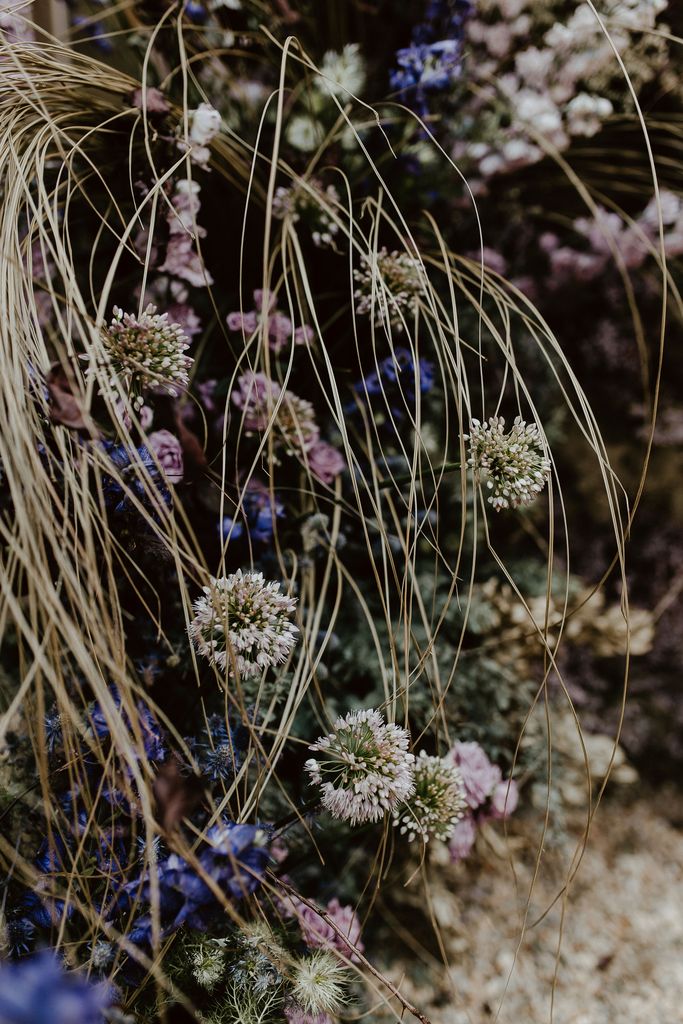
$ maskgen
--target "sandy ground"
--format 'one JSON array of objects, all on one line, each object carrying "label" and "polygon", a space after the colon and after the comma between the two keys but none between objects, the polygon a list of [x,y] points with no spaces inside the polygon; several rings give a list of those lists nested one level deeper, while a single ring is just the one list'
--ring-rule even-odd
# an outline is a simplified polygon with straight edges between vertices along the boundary
[{"label": "sandy ground", "polygon": [[[563,918],[561,899],[540,924],[528,928],[515,959],[538,841],[523,822],[518,822],[505,850],[493,835],[497,852],[489,845],[480,864],[430,871],[435,912],[438,917],[450,967],[426,966],[419,979],[404,980],[405,989],[434,1024],[625,1024],[679,1024],[683,1019],[683,797],[673,793],[650,796],[629,794],[607,800],[599,810],[589,845],[571,889]],[[528,919],[530,926],[561,889],[582,831],[578,814],[549,836]],[[512,851],[517,883],[508,860]]]}]

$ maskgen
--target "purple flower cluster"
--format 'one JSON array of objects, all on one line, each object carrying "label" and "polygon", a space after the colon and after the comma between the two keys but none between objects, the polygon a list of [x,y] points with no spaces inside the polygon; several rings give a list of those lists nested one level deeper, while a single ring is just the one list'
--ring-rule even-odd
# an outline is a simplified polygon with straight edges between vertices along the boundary
[{"label": "purple flower cluster", "polygon": [[502,819],[513,813],[518,804],[518,789],[514,780],[503,780],[501,768],[492,763],[480,745],[474,741],[466,742],[456,742],[449,755],[458,768],[462,779],[464,795],[469,811],[456,825],[449,843],[452,860],[463,860],[469,855],[476,839],[477,825],[488,819]]}]

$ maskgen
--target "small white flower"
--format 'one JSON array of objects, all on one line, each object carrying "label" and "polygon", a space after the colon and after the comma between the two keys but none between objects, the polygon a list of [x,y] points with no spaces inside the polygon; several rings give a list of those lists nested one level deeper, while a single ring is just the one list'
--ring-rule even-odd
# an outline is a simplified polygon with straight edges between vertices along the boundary
[{"label": "small white flower", "polygon": [[292,973],[292,997],[303,1010],[310,1014],[333,1013],[338,1012],[346,1001],[345,985],[348,980],[348,971],[336,956],[327,951],[320,950],[296,961]]},{"label": "small white flower", "polygon": [[463,816],[466,806],[463,781],[458,768],[448,759],[429,755],[422,750],[415,764],[415,790],[412,796],[397,808],[394,814],[394,824],[411,842],[418,836],[426,843],[432,836],[445,842],[450,838],[457,823]]},{"label": "small white flower", "polygon": [[199,107],[189,113],[190,129],[190,141],[201,146],[208,145],[220,130],[221,124],[221,114],[208,103],[201,103]]},{"label": "small white flower", "polygon": [[366,77],[365,64],[359,44],[352,43],[345,45],[340,53],[329,51],[325,53],[320,66],[321,75],[316,77],[315,84],[318,89],[328,91],[340,99],[344,100],[349,98],[349,94],[358,95],[363,89]]},{"label": "small white flower", "polygon": [[320,145],[324,137],[317,121],[305,114],[298,114],[291,117],[287,125],[286,136],[290,145],[302,152],[312,152]]},{"label": "small white flower", "polygon": [[591,137],[599,131],[603,121],[611,115],[613,111],[612,103],[606,98],[592,95],[582,92],[575,96],[568,104],[566,109],[567,125],[569,133],[575,136],[579,135],[587,137]]},{"label": "small white flower", "polygon": [[232,675],[235,668],[240,675],[246,678],[260,675],[266,668],[284,662],[295,645],[298,627],[289,621],[297,600],[280,592],[280,582],[266,582],[262,573],[238,571],[225,577],[212,578],[209,585],[203,588],[204,595],[194,602],[195,615],[189,627],[190,636],[197,651],[222,670],[228,669]]},{"label": "small white flower", "polygon": [[475,419],[471,421],[470,434],[463,437],[470,442],[470,456],[468,463],[473,469],[477,483],[483,473],[486,480],[486,487],[493,492],[487,500],[497,510],[531,504],[543,489],[550,475],[551,464],[544,454],[541,436],[536,424],[528,425],[518,416],[509,432],[505,433],[505,419],[495,416],[483,423]]},{"label": "small white flower", "polygon": [[308,749],[321,753],[321,758],[308,760],[305,766],[313,783],[320,786],[322,804],[334,817],[349,821],[351,825],[379,820],[387,811],[391,812],[414,791],[413,765],[415,756],[408,752],[409,736],[406,730],[395,724],[387,724],[378,710],[360,710],[337,719],[332,733],[320,739]]}]

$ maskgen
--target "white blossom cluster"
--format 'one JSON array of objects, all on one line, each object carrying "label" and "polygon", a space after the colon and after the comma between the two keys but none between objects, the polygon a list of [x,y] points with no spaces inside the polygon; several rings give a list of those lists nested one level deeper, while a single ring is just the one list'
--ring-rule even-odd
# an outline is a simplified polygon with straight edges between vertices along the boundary
[{"label": "white blossom cluster", "polygon": [[543,489],[550,475],[551,464],[544,454],[540,432],[536,424],[527,424],[518,416],[509,432],[505,432],[505,421],[503,417],[494,416],[482,423],[476,419],[471,420],[470,434],[463,437],[470,442],[470,456],[468,463],[473,469],[477,483],[484,475],[487,488],[492,492],[487,501],[497,510],[532,504]]},{"label": "white blossom cluster", "polygon": [[306,768],[313,784],[320,786],[323,806],[335,817],[347,821],[352,825],[379,820],[387,812],[393,812],[398,804],[408,799],[414,790],[413,754],[408,751],[409,737],[406,730],[395,724],[387,724],[378,710],[359,710],[336,719],[332,733],[320,739],[308,749],[320,753],[321,757],[306,761]]},{"label": "white blossom cluster", "polygon": [[142,392],[149,388],[158,388],[175,397],[189,385],[188,371],[194,360],[184,354],[189,347],[189,340],[180,324],[169,322],[167,313],[157,315],[155,306],[150,304],[139,317],[114,306],[112,323],[102,331],[104,354],[97,359],[111,372],[110,385],[114,388],[118,382],[125,382],[134,396],[138,407],[142,406]]},{"label": "white blossom cluster", "polygon": [[261,572],[243,572],[239,570],[225,577],[211,578],[209,585],[203,588],[204,595],[194,602],[194,616],[189,628],[189,633],[196,650],[224,672],[227,667],[232,675],[236,668],[240,676],[247,678],[260,675],[265,669],[284,662],[295,645],[298,627],[289,620],[296,606],[296,599],[280,592],[280,582],[266,582]]},{"label": "white blossom cluster", "polygon": [[659,74],[665,89],[679,88],[677,82],[668,80],[665,28],[657,20],[667,6],[667,0],[607,0],[600,8],[604,29],[589,5],[574,1],[573,10],[557,0],[547,0],[541,7],[532,0],[487,0],[467,22],[466,33],[471,48],[470,74],[478,84],[476,105],[489,105],[492,115],[489,137],[456,145],[456,157],[466,151],[473,156],[484,179],[533,163],[544,157],[544,142],[562,151],[568,147],[572,137],[595,135],[620,104],[620,71],[614,50],[625,60],[636,92]]},{"label": "white blossom cluster", "polygon": [[366,74],[365,63],[359,44],[355,43],[345,44],[341,52],[329,51],[324,54],[320,67],[321,75],[315,78],[315,87],[324,91],[328,91],[342,101],[346,101],[353,95],[359,95],[362,91],[365,84]]},{"label": "white blossom cluster", "polygon": [[425,291],[425,275],[420,263],[406,252],[389,251],[383,246],[374,256],[363,256],[362,267],[353,271],[357,286],[354,295],[358,315],[373,315],[376,325],[389,324],[401,329],[405,316],[414,313],[418,298]]},{"label": "white blossom cluster", "polygon": [[425,843],[432,837],[445,841],[450,838],[457,823],[463,816],[466,806],[463,781],[458,768],[448,759],[430,755],[422,751],[414,764],[415,790],[411,797],[397,808],[394,814],[394,824],[411,842],[418,837]]},{"label": "white blossom cluster", "polygon": [[340,200],[339,192],[334,185],[323,186],[317,179],[310,179],[305,186],[296,184],[289,187],[282,186],[277,189],[273,201],[272,208],[273,216],[280,220],[287,218],[293,223],[303,222],[310,228],[312,240],[317,247],[333,247],[339,226],[325,209],[323,204],[333,207],[338,207]]},{"label": "white blossom cluster", "polygon": [[233,404],[242,411],[243,423],[246,431],[263,432],[272,424],[275,445],[284,447],[287,454],[307,453],[319,442],[320,432],[316,419],[315,409],[311,403],[288,390],[283,391],[280,385],[263,373],[248,371],[237,379],[237,386],[231,396]]}]

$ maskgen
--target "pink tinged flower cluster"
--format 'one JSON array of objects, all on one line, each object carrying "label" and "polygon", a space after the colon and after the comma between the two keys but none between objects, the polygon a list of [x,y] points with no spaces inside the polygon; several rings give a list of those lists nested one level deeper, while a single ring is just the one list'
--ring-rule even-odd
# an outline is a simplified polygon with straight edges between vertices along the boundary
[{"label": "pink tinged flower cluster", "polygon": [[256,289],[254,293],[255,310],[243,313],[237,310],[227,315],[227,326],[232,331],[241,331],[246,335],[254,335],[260,327],[264,327],[270,350],[277,355],[286,347],[292,344],[297,345],[310,344],[314,336],[312,328],[307,325],[295,328],[290,318],[276,308],[277,297],[274,293]]},{"label": "pink tinged flower cluster", "polygon": [[139,317],[114,306],[112,322],[102,331],[103,353],[98,359],[110,373],[110,386],[122,383],[128,386],[132,394],[136,396],[138,406],[142,405],[141,393],[150,388],[160,389],[175,397],[189,385],[188,371],[194,360],[185,354],[190,342],[179,324],[169,322],[168,313],[157,314],[154,306],[150,304]]},{"label": "pink tinged flower cluster", "polygon": [[267,668],[284,662],[295,646],[298,627],[289,620],[296,607],[296,599],[280,592],[280,582],[266,582],[262,573],[238,571],[225,577],[213,578],[203,589],[203,595],[194,602],[194,615],[189,628],[190,637],[197,651],[221,670],[247,678],[261,675]]},{"label": "pink tinged flower cluster", "polygon": [[155,455],[160,464],[164,474],[169,483],[178,484],[183,481],[184,471],[183,451],[179,439],[168,430],[162,429],[149,434],[147,440],[148,447]]},{"label": "pink tinged flower cluster", "polygon": [[387,724],[378,710],[359,710],[338,718],[331,733],[321,738],[309,748],[321,756],[307,760],[306,768],[312,783],[320,787],[321,801],[324,807],[332,816],[349,822],[352,826],[380,820],[386,812],[393,812],[399,804],[409,798],[414,790],[414,755],[408,751],[409,736],[406,730],[395,724]]},{"label": "pink tinged flower cluster", "polygon": [[167,217],[169,233],[165,259],[158,271],[180,279],[195,287],[204,287],[212,284],[213,280],[203,263],[197,250],[195,238],[204,238],[207,230],[197,223],[197,215],[201,206],[199,198],[200,187],[196,182],[181,178],[176,184],[171,207]]},{"label": "pink tinged flower cluster", "polygon": [[356,951],[363,953],[364,947],[361,938],[361,926],[357,914],[350,905],[342,905],[336,897],[329,901],[325,909],[326,916],[337,928],[333,927],[320,913],[293,896],[284,907],[285,913],[292,913],[297,919],[304,943],[311,949],[319,948],[337,951],[352,962],[359,962]]},{"label": "pink tinged flower cluster", "polygon": [[233,404],[242,412],[243,424],[247,431],[263,432],[270,427],[273,431],[275,445],[284,447],[288,454],[309,452],[319,441],[319,429],[312,404],[287,390],[283,390],[279,384],[261,372],[250,371],[238,378],[236,387],[231,396]]},{"label": "pink tinged flower cluster", "polygon": [[480,745],[473,741],[468,742],[456,742],[450,753],[450,757],[458,768],[462,782],[464,799],[470,809],[475,810],[486,802],[502,779],[502,773],[500,768],[492,763]]}]

